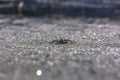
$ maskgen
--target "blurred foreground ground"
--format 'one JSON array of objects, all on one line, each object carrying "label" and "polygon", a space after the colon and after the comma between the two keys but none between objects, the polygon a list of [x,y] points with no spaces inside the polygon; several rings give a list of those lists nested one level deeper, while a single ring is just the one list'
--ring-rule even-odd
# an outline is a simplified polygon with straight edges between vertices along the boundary
[{"label": "blurred foreground ground", "polygon": [[[65,18],[58,19],[42,18],[44,19],[38,18],[33,18],[13,16],[0,16],[0,80],[120,80],[120,25],[119,20],[105,18],[101,19],[97,18],[93,19],[89,18],[78,18],[72,19],[68,18],[64,19]],[[53,40],[57,40],[58,39],[69,39],[76,43],[72,44],[54,44],[56,43],[51,44],[49,43]],[[37,69],[42,71],[42,75],[37,77],[36,73]]]}]

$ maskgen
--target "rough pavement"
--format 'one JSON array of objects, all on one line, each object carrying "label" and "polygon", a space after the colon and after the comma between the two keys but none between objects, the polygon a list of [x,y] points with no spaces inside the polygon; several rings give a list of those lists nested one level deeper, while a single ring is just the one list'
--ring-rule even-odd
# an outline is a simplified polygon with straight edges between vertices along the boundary
[{"label": "rough pavement", "polygon": [[[11,16],[0,16],[0,80],[120,80],[120,29],[120,25],[119,20],[105,18],[101,19],[97,18],[93,19],[89,18],[77,18],[73,19],[67,18],[66,19],[62,18],[46,18],[40,19],[42,18],[25,17],[13,16],[9,15]],[[58,44],[55,42],[51,42],[54,41],[61,40],[59,39],[74,41],[72,42],[76,42],[72,44],[71,43],[63,44]],[[36,73],[37,69],[42,71],[42,75],[38,76]]]}]

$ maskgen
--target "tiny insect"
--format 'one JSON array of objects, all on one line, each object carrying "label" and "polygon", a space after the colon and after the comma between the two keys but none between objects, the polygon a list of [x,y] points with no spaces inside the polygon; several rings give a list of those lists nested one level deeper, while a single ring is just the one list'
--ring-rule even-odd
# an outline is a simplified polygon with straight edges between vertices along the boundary
[{"label": "tiny insect", "polygon": [[58,40],[54,40],[49,43],[51,44],[73,44],[77,42],[67,39],[60,39]]}]

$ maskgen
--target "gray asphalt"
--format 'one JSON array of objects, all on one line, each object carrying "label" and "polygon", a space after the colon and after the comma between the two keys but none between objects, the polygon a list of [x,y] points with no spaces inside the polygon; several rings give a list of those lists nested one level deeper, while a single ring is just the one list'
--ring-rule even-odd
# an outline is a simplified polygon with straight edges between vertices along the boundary
[{"label": "gray asphalt", "polygon": [[[120,25],[119,20],[112,19],[106,18],[93,18],[95,19],[87,18],[56,18],[58,17],[50,18],[40,18],[12,16],[12,15],[5,16],[1,15],[0,18],[0,80],[120,80],[120,29]],[[71,40],[67,43],[62,43],[58,44],[57,41],[59,42],[61,40]],[[39,74],[38,75],[37,71],[41,71],[43,73]]]}]

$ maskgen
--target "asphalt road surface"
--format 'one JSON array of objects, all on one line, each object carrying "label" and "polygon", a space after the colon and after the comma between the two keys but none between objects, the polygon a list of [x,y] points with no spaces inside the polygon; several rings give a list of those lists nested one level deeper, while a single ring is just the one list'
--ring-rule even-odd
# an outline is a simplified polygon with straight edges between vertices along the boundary
[{"label": "asphalt road surface", "polygon": [[120,25],[119,20],[115,19],[103,18],[69,18],[63,18],[56,16],[52,18],[46,18],[26,17],[14,16],[10,15],[4,16],[6,15],[1,15],[0,18],[0,80],[120,80]]}]

